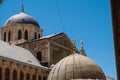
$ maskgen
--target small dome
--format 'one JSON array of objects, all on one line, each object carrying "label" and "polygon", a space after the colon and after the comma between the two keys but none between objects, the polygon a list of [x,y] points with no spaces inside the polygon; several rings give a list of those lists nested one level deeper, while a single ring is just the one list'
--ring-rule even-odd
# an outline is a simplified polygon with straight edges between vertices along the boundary
[{"label": "small dome", "polygon": [[48,77],[48,80],[65,80],[80,79],[95,79],[99,80],[103,79],[101,80],[106,80],[105,76],[101,68],[94,62],[90,59],[86,57],[79,54],[73,54],[69,56],[64,58],[57,63],[53,68],[50,73]]},{"label": "small dome", "polygon": [[32,17],[28,15],[23,12],[20,13],[15,15],[11,17],[5,22],[5,26],[8,25],[14,24],[16,23],[20,23],[23,24],[21,23],[27,24],[31,24],[35,25],[39,27],[39,25],[36,20],[32,18]]}]

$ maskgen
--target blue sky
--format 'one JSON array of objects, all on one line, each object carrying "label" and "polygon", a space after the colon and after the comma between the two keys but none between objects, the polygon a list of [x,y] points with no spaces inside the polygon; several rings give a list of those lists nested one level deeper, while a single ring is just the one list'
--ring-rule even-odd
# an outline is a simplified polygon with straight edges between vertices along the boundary
[{"label": "blue sky", "polygon": [[115,64],[114,47],[113,41],[112,24],[111,17],[110,0],[58,0],[59,5],[63,21],[65,30],[63,30],[58,12],[57,6],[56,4],[56,0],[12,0],[3,0],[3,2],[0,6],[0,26],[2,27],[7,19],[11,16],[13,15],[21,12],[21,7],[23,3],[24,5],[25,13],[30,15],[34,17],[38,22],[40,25],[40,26],[44,31],[43,35],[47,35],[60,32],[65,32],[71,40],[76,40],[78,50],[79,48],[80,50],[80,43],[81,37],[84,41],[84,46],[87,56],[89,57],[97,63],[103,70],[106,75],[112,77],[116,79],[116,68]]}]

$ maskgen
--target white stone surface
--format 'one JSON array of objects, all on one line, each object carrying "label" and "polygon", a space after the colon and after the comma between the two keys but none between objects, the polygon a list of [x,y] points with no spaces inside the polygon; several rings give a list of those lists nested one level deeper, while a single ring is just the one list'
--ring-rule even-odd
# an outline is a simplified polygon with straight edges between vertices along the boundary
[{"label": "white stone surface", "polygon": [[18,61],[29,64],[40,67],[44,67],[40,65],[40,63],[31,52],[26,49],[22,48],[18,46],[16,46],[12,44],[7,43],[1,40],[0,41],[0,56],[1,56],[12,59]]},{"label": "white stone surface", "polygon": [[56,33],[54,34],[53,34],[46,36],[41,37],[40,39],[48,38],[58,35],[63,33]]}]

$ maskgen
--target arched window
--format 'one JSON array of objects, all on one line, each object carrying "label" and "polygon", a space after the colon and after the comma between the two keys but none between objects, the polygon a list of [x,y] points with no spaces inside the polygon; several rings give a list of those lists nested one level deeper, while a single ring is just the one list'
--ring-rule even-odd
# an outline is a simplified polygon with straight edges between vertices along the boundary
[{"label": "arched window", "polygon": [[22,31],[20,29],[18,32],[18,40],[22,39]]},{"label": "arched window", "polygon": [[4,34],[4,41],[6,41],[6,31]]},{"label": "arched window", "polygon": [[8,34],[8,43],[11,39],[11,31],[9,31]]},{"label": "arched window", "polygon": [[2,80],[2,68],[0,66],[0,80]]},{"label": "arched window", "polygon": [[67,41],[64,41],[65,48],[67,45]]},{"label": "arched window", "polygon": [[6,69],[5,74],[5,80],[10,80],[10,71],[7,67]]},{"label": "arched window", "polygon": [[24,37],[25,40],[28,40],[28,32],[29,31],[25,30]]},{"label": "arched window", "polygon": [[17,80],[17,71],[15,69],[13,72],[13,80]]},{"label": "arched window", "polygon": [[20,75],[20,80],[24,80],[24,74],[21,70]]},{"label": "arched window", "polygon": [[41,76],[39,74],[38,80],[41,80]]},{"label": "arched window", "polygon": [[42,36],[39,34],[38,37],[39,38]]},{"label": "arched window", "polygon": [[37,33],[35,31],[35,39],[37,39]]},{"label": "arched window", "polygon": [[48,79],[44,76],[43,75],[43,80],[47,80]]},{"label": "arched window", "polygon": [[36,55],[37,55],[37,58],[41,63],[42,57],[41,51],[38,51]]},{"label": "arched window", "polygon": [[26,80],[30,80],[30,74],[27,73],[26,78]]},{"label": "arched window", "polygon": [[36,80],[36,76],[34,74],[32,77],[32,80]]}]

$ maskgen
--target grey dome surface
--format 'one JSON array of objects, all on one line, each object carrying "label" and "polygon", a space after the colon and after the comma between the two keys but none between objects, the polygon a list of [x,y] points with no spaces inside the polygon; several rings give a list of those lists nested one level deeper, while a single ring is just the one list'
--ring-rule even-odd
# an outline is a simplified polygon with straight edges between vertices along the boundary
[{"label": "grey dome surface", "polygon": [[32,24],[37,26],[38,28],[39,26],[39,25],[36,20],[32,18],[32,17],[28,15],[23,12],[20,13],[15,15],[11,17],[5,22],[5,26],[8,25],[14,24],[16,23],[20,23],[23,24],[21,23],[28,24]]},{"label": "grey dome surface", "polygon": [[79,54],[73,54],[69,56],[64,58],[57,63],[53,68],[50,73],[48,77],[48,80],[65,80],[80,79],[93,79],[102,80],[106,80],[105,76],[102,70],[97,64],[87,57],[83,56]]}]

